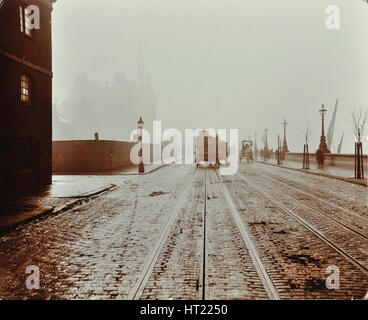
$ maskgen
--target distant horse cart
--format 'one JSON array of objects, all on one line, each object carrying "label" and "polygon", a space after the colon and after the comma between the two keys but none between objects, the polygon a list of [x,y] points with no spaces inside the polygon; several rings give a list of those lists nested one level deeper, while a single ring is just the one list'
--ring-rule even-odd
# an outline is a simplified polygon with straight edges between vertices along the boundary
[{"label": "distant horse cart", "polygon": [[253,154],[252,150],[253,146],[253,142],[250,140],[243,140],[242,142],[242,146],[239,158],[240,161],[242,161],[242,159],[246,159],[247,163],[252,163],[253,161]]}]

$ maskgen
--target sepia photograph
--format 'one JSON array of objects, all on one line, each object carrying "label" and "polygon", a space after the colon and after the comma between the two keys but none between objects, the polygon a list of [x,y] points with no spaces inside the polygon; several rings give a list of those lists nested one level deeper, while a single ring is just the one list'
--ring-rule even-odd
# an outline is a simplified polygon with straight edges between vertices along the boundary
[{"label": "sepia photograph", "polygon": [[138,302],[130,306],[135,314],[150,319],[173,319],[198,315],[235,318],[231,303],[262,300],[312,301],[339,300],[368,300],[368,2],[364,0],[104,0],[0,0],[0,300],[88,300]]}]

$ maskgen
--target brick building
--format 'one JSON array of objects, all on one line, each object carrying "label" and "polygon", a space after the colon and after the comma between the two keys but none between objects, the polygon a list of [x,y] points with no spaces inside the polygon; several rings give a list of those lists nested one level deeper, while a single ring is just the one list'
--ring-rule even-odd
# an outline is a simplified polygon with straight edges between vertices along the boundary
[{"label": "brick building", "polygon": [[[51,183],[52,163],[52,51],[51,22],[52,4],[57,0],[0,0],[0,108],[1,112],[0,123],[0,185],[8,190],[17,189],[24,186],[46,185]],[[30,5],[37,9],[30,11]],[[39,28],[36,26],[39,20]]]}]

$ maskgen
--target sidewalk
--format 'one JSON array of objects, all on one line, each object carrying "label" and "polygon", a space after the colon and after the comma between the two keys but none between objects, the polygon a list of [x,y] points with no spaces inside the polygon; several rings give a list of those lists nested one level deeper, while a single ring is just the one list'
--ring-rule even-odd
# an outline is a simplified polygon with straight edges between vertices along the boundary
[{"label": "sidewalk", "polygon": [[[103,173],[99,175],[53,175],[52,180],[52,185],[28,190],[26,195],[20,195],[15,193],[8,195],[6,203],[1,205],[0,222],[0,236],[8,233],[18,226],[48,214],[55,214],[69,209],[81,202],[86,198],[92,197],[116,187],[116,185],[122,182],[122,176],[132,176],[139,175],[137,166],[109,173]],[[152,173],[167,165],[145,165],[145,174]]]},{"label": "sidewalk", "polygon": [[[277,160],[271,159],[265,162],[261,161],[255,161],[262,164],[271,165],[284,168],[295,170],[308,173],[337,179],[352,183],[358,184],[360,185],[367,186],[367,178],[363,179],[354,179],[354,168],[350,169],[351,168],[346,168],[335,166],[325,166],[322,168],[318,168],[318,164],[313,160],[311,158],[310,165],[310,169],[306,170],[302,169],[302,162],[294,161],[282,161],[282,165],[277,165]],[[365,177],[368,173],[367,171]]]}]

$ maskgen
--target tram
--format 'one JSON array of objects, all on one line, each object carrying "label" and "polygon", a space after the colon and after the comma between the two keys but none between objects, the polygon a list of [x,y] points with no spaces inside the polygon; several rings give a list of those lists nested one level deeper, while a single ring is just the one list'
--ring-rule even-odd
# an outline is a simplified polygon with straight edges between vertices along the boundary
[{"label": "tram", "polygon": [[220,165],[228,163],[228,143],[223,141],[216,135],[216,137],[212,136],[206,130],[202,130],[195,140],[195,163],[197,167],[202,166],[217,167],[217,169]]}]

